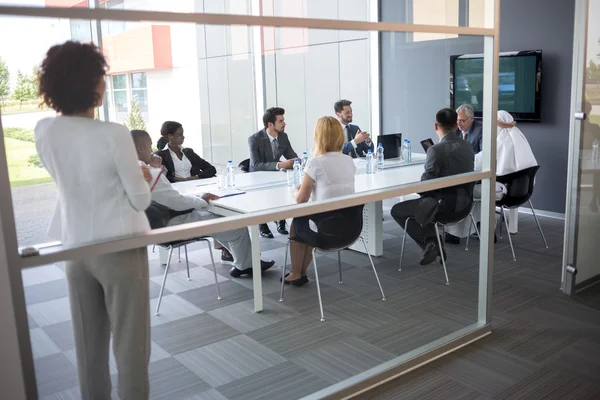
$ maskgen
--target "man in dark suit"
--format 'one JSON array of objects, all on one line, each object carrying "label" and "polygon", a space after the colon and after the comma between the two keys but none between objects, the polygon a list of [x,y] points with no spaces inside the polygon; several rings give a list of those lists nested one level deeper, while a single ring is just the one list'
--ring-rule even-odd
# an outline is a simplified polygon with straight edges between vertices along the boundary
[{"label": "man in dark suit", "polygon": [[342,125],[346,142],[342,150],[343,154],[349,155],[353,158],[362,157],[366,157],[368,150],[374,151],[374,145],[371,140],[369,134],[360,130],[359,126],[350,124],[353,120],[353,115],[351,106],[352,102],[348,100],[339,100],[334,105],[334,110],[337,118]]},{"label": "man in dark suit", "polygon": [[[456,131],[457,136],[468,142],[472,147],[475,154],[482,151],[482,124],[478,121],[474,119],[474,108],[469,104],[463,104],[457,108],[457,125],[458,129]],[[444,242],[452,244],[460,244],[460,238],[449,233],[446,233]]]},{"label": "man in dark suit", "polygon": [[[407,227],[407,232],[423,250],[420,262],[422,266],[434,261],[441,253],[437,242],[434,224],[432,220],[435,212],[439,215],[450,215],[463,209],[464,199],[469,195],[468,190],[461,187],[451,187],[420,194],[421,198],[407,201],[396,204],[391,211],[392,216],[400,226],[404,228],[407,217],[414,217],[409,220]],[[455,135],[457,119],[457,114],[454,110],[446,108],[439,111],[436,115],[435,129],[440,141],[428,149],[424,168],[425,170],[421,178],[422,181],[474,171],[474,153],[470,144]],[[421,220],[422,225],[415,220],[415,216]],[[472,196],[472,184],[470,188]]]},{"label": "man in dark suit", "polygon": [[482,124],[478,121],[474,119],[474,110],[472,106],[468,104],[463,104],[457,108],[457,124],[458,128],[456,132],[458,136],[470,143],[475,154],[476,154],[482,151]]},{"label": "man in dark suit", "polygon": [[[248,140],[250,155],[249,168],[249,172],[260,171],[275,171],[285,169],[290,169],[293,167],[294,159],[298,157],[291,145],[287,135],[284,131],[286,126],[284,115],[285,109],[278,107],[268,108],[263,116],[264,129],[261,130],[250,136]],[[259,229],[261,236],[268,238],[274,238],[267,224],[260,224]],[[277,231],[283,235],[288,235],[286,228],[286,221],[282,220],[277,223]],[[280,161],[283,156],[284,161]]]}]

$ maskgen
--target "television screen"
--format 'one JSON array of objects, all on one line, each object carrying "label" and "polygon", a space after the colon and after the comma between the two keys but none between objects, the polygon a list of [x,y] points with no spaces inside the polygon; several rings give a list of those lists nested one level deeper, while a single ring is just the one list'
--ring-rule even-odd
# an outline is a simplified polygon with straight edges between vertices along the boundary
[{"label": "television screen", "polygon": [[[507,111],[512,114],[515,120],[540,122],[541,68],[542,54],[541,50],[504,53],[500,53],[499,62],[498,91],[498,109]],[[481,117],[483,98],[483,55],[461,55],[451,57],[451,68],[450,91],[453,109],[465,103],[473,105],[477,119]]]}]

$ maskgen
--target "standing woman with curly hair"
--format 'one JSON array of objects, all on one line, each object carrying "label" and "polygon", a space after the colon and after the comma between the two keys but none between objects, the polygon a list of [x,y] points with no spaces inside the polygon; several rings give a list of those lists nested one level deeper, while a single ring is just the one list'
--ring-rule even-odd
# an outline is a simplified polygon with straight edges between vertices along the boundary
[{"label": "standing woman with curly hair", "polygon": [[[149,172],[138,164],[136,152],[130,133],[124,125],[94,120],[94,110],[101,105],[105,90],[105,74],[108,67],[104,57],[95,45],[69,41],[49,49],[39,71],[39,93],[46,104],[57,112],[58,116],[41,120],[35,128],[36,146],[41,161],[56,183],[58,194],[58,201],[49,234],[68,246],[78,245],[134,235],[150,229],[144,210],[150,205]],[[68,285],[81,394],[82,399],[111,399],[111,383],[109,367],[110,338],[112,332],[114,353],[118,370],[118,391],[121,399],[147,399],[149,394],[148,369],[150,350],[149,278],[146,247],[66,262],[65,272]]]}]

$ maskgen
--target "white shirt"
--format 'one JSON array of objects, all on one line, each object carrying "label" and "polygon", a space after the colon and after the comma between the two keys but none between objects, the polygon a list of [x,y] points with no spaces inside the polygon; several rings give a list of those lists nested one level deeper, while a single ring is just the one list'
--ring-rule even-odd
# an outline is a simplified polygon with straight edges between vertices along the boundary
[{"label": "white shirt", "polygon": [[144,211],[150,204],[150,189],[143,177],[137,158],[137,154],[129,130],[123,125],[81,117],[59,116],[40,120],[35,127],[36,146],[41,162],[55,181],[58,193],[58,200],[48,234],[53,240],[61,240],[63,244],[80,244],[140,233],[151,229]]},{"label": "white shirt", "polygon": [[308,160],[304,172],[315,181],[311,196],[311,200],[316,201],[323,200],[355,193],[354,192],[355,174],[356,168],[352,158],[339,152],[329,152]]},{"label": "white shirt", "polygon": [[175,211],[183,211],[191,209],[200,210],[206,210],[208,206],[208,203],[200,197],[183,195],[173,187],[166,177],[162,174],[161,174],[151,194],[152,200]]},{"label": "white shirt", "polygon": [[[346,129],[348,125],[346,125],[340,122],[342,126],[344,134],[345,140],[349,139],[348,138],[348,130]],[[355,142],[353,138],[350,142],[352,145],[355,150],[357,148],[357,144]]]},{"label": "white shirt", "polygon": [[174,167],[174,173],[175,177],[183,178],[187,178],[191,177],[191,171],[192,165],[190,161],[184,152],[181,160],[180,160],[176,153],[169,148],[169,152],[170,152]]}]

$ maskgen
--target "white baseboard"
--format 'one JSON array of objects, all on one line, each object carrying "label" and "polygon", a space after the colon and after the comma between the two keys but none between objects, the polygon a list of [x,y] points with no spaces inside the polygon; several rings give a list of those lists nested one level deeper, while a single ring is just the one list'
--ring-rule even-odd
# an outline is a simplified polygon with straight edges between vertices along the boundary
[{"label": "white baseboard", "polygon": [[[563,213],[559,213],[535,209],[535,212],[537,216],[563,220],[565,219],[565,214]],[[520,207],[519,209],[519,213],[522,213],[532,215],[532,213],[531,208],[527,207]]]}]

